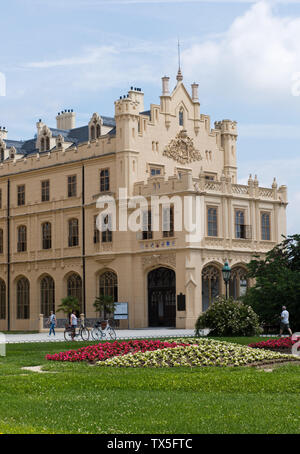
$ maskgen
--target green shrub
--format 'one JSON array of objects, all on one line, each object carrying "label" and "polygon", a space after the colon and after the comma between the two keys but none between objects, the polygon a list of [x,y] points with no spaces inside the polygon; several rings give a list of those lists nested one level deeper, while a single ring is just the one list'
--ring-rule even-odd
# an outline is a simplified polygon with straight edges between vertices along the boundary
[{"label": "green shrub", "polygon": [[209,328],[213,336],[253,336],[261,333],[261,329],[259,325],[259,318],[250,306],[248,306],[239,301],[235,301],[232,297],[227,300],[223,297],[218,297],[208,309],[205,313],[201,314],[198,319],[195,326],[196,336],[200,336],[200,329]]}]

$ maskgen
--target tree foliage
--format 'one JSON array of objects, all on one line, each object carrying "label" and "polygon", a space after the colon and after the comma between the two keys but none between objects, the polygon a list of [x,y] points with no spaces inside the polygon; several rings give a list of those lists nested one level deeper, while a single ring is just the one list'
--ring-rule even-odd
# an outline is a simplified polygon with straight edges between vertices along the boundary
[{"label": "tree foliage", "polygon": [[255,279],[255,284],[248,289],[243,301],[252,307],[259,316],[262,322],[266,324],[275,324],[279,325],[281,309],[284,304],[290,313],[290,321],[292,329],[300,329],[300,234],[285,236],[282,242],[269,251],[263,259],[257,256],[248,264],[248,276]]}]

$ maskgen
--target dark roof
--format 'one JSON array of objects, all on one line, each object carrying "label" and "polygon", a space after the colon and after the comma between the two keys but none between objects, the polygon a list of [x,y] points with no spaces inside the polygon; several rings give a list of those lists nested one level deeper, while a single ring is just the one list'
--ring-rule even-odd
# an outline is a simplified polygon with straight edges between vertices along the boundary
[{"label": "dark roof", "polygon": [[151,117],[151,111],[149,110],[141,112],[140,111],[140,115],[146,115],[150,117]]},{"label": "dark roof", "polygon": [[6,147],[9,148],[13,147],[17,150],[21,149],[24,143],[23,141],[10,140],[4,139],[5,144],[6,142]]},{"label": "dark roof", "polygon": [[73,139],[75,143],[79,143],[86,142],[89,140],[89,135],[88,126],[82,126],[84,127],[75,128],[69,131],[69,137],[71,136]]},{"label": "dark roof", "polygon": [[116,126],[115,118],[111,117],[101,116],[101,117],[103,121],[103,125],[106,126],[112,126],[112,127]]},{"label": "dark roof", "polygon": [[[65,142],[75,145],[89,141],[89,134],[88,125],[84,126],[68,130],[64,130],[55,128],[50,128],[51,133],[54,138],[60,135],[64,138]],[[15,147],[17,154],[28,155],[37,153],[39,149],[36,149],[36,134],[35,138],[24,141],[8,140],[4,140],[7,148]],[[111,135],[115,135],[116,131],[115,125],[116,125],[114,117],[101,116],[104,125],[113,128],[109,133]]]},{"label": "dark roof", "polygon": [[115,127],[111,129],[108,133],[110,136],[115,136],[116,134],[116,127]]}]

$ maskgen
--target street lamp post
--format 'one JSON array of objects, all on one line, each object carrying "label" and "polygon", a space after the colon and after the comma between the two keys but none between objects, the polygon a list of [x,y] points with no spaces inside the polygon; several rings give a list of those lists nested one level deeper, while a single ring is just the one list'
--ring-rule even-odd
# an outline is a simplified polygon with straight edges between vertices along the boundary
[{"label": "street lamp post", "polygon": [[226,301],[228,298],[228,284],[230,280],[231,273],[231,269],[227,261],[226,261],[223,268],[222,269],[223,280],[224,280],[226,288]]}]

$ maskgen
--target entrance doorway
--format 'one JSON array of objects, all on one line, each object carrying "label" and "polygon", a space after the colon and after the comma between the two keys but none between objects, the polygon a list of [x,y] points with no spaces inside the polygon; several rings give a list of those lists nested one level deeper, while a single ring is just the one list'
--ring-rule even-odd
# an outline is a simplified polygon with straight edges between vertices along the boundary
[{"label": "entrance doorway", "polygon": [[148,302],[149,324],[150,327],[157,326],[176,327],[176,276],[174,271],[168,268],[160,267],[148,273]]}]

